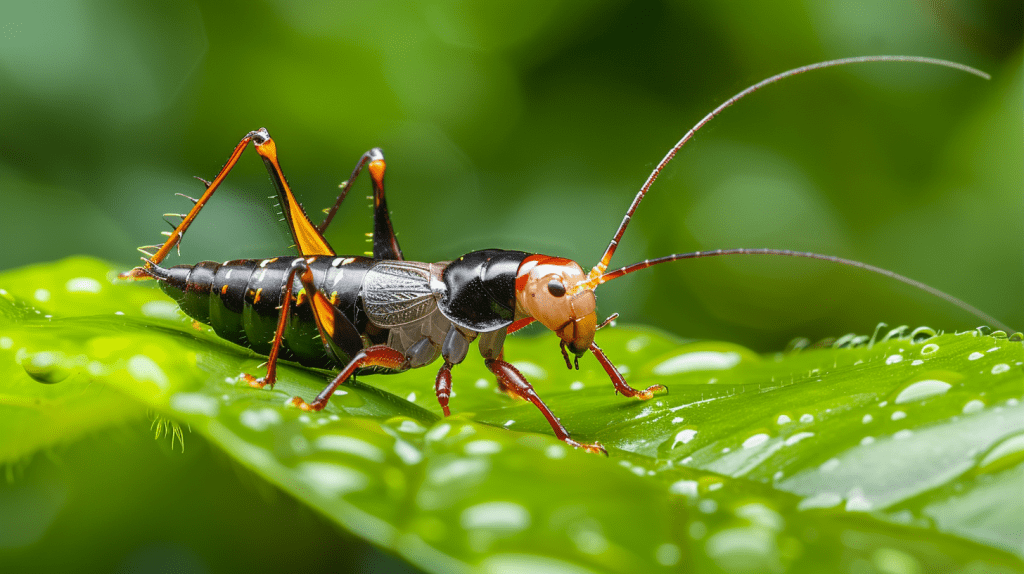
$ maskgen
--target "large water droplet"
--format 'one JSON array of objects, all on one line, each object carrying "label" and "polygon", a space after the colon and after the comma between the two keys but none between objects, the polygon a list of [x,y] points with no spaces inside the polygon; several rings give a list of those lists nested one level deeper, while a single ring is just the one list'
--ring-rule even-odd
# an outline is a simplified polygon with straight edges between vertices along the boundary
[{"label": "large water droplet", "polygon": [[660,363],[654,367],[653,372],[658,375],[669,375],[687,372],[711,370],[723,370],[731,368],[738,364],[741,360],[740,354],[735,352],[697,351],[675,356]]},{"label": "large water droplet", "polygon": [[58,353],[43,351],[22,358],[21,364],[27,375],[38,382],[46,384],[54,384],[64,381],[72,374],[72,370],[65,363],[63,355]]},{"label": "large water droplet", "polygon": [[985,453],[978,465],[978,473],[993,473],[1013,466],[1024,460],[1024,431],[1010,436],[1002,440]]},{"label": "large water droplet", "polygon": [[675,439],[671,448],[675,448],[678,444],[686,444],[690,442],[695,436],[697,434],[697,430],[693,429],[683,429],[676,434]]},{"label": "large water droplet", "polygon": [[926,379],[914,382],[903,389],[897,396],[894,401],[895,404],[904,404],[922,400],[934,396],[944,394],[951,388],[951,384],[945,381],[936,379]]}]

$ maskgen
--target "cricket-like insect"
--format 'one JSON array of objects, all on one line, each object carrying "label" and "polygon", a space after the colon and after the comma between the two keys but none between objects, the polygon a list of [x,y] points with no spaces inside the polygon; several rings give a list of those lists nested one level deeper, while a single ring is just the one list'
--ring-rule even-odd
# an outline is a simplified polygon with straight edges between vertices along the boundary
[{"label": "cricket-like insect", "polygon": [[[661,170],[704,124],[741,98],[779,80],[816,69],[861,62],[900,61],[946,66],[988,78],[983,72],[952,62],[919,57],[875,56],[828,61],[790,70],[759,82],[726,101],[696,124],[663,158],[638,192],[600,261],[587,274],[579,264],[566,258],[495,249],[474,251],[449,262],[429,263],[405,261],[393,230],[384,193],[385,162],[379,148],[364,153],[323,222],[315,227],[292,194],[278,161],[276,147],[265,128],[248,133],[239,143],[225,165],[198,200],[188,214],[164,214],[182,218],[164,244],[142,247],[145,264],[121,275],[127,279],[156,279],[187,315],[212,326],[219,336],[268,356],[266,376],[242,375],[252,387],[274,385],[279,358],[321,368],[343,367],[339,374],[310,404],[296,396],[290,403],[304,410],[322,410],[338,386],[357,373],[396,372],[428,365],[440,356],[444,359],[435,379],[435,393],[446,417],[452,385],[451,369],[466,358],[471,342],[477,340],[485,363],[505,392],[533,403],[543,414],[560,440],[591,452],[607,452],[599,442],[577,443],[544,403],[525,377],[502,356],[506,335],[536,320],[558,335],[562,354],[570,369],[589,349],[606,371],[618,393],[644,401],[667,389],[659,384],[640,390],[630,387],[594,340],[595,332],[609,322],[597,323],[595,290],[598,285],[654,265],[684,259],[730,255],[776,255],[811,258],[858,267],[913,285],[959,306],[988,323],[1003,328],[999,322],[958,299],[912,279],[867,264],[826,255],[775,249],[735,249],[675,254],[640,262],[609,272],[608,266],[633,214]],[[176,245],[251,141],[264,162],[280,196],[280,206],[301,256],[162,267],[158,265]],[[374,206],[373,257],[338,256],[322,235],[364,165],[370,174]]]}]

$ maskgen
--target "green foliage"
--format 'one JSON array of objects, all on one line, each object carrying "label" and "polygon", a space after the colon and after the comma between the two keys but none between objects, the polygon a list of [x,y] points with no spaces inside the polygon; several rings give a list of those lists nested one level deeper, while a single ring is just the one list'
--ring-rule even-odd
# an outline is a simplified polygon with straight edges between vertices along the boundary
[{"label": "green foliage", "polygon": [[[111,281],[115,271],[97,260],[79,258],[5,273],[0,280],[0,461],[10,465],[8,484],[0,489],[0,523],[22,525],[26,520],[11,501],[32,489],[51,493],[34,512],[42,525],[0,533],[0,559],[23,560],[37,552],[48,521],[59,514],[68,486],[55,487],[33,454],[82,445],[100,461],[109,455],[109,430],[128,426],[142,435],[149,420],[159,434],[183,432],[187,445],[207,443],[336,524],[428,571],[583,572],[721,571],[726,572],[1024,572],[1020,489],[1024,479],[1024,418],[1021,405],[1024,353],[1020,337],[972,332],[932,336],[901,331],[763,357],[730,343],[687,343],[648,328],[616,327],[599,333],[601,345],[634,386],[664,383],[671,391],[644,403],[617,396],[595,360],[585,357],[579,371],[567,372],[552,336],[512,337],[507,352],[576,438],[602,441],[610,457],[577,452],[556,440],[535,408],[503,396],[480,361],[468,360],[454,371],[453,417],[440,418],[430,368],[347,383],[321,413],[305,413],[284,404],[293,395],[311,398],[331,375],[285,365],[274,390],[254,390],[239,382],[239,372],[259,372],[259,358],[186,320],[155,288]],[[139,503],[156,506],[171,493],[144,490]],[[276,523],[255,523],[244,526],[255,535],[278,531]],[[117,491],[96,493],[99,503],[117,505]],[[186,501],[200,495],[181,491],[172,495]]]}]

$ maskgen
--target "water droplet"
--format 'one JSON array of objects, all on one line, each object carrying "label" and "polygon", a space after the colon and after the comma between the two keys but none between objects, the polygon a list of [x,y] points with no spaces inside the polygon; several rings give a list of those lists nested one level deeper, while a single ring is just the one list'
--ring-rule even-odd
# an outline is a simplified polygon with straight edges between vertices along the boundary
[{"label": "water droplet", "polygon": [[777,423],[778,425],[782,425],[787,424],[791,422],[791,418],[787,415],[785,414],[781,414],[778,416]]},{"label": "water droplet", "polygon": [[1010,366],[1004,363],[1000,363],[992,367],[991,372],[994,375],[1004,373],[1010,370]]},{"label": "water droplet", "polygon": [[314,442],[314,446],[317,450],[344,453],[374,462],[383,462],[386,458],[385,453],[381,449],[374,445],[359,439],[353,437],[341,435],[328,434],[318,437]]},{"label": "water droplet", "polygon": [[921,400],[946,393],[951,388],[951,384],[942,380],[930,379],[925,379],[913,383],[902,390],[894,400],[894,404],[904,404]]},{"label": "water droplet", "polygon": [[478,504],[465,509],[461,514],[460,523],[463,528],[468,530],[479,529],[488,529],[503,532],[513,533],[526,529],[531,523],[530,513],[526,508],[516,503],[496,501]]},{"label": "water droplet", "polygon": [[545,456],[550,459],[556,460],[566,458],[567,450],[564,446],[560,445],[549,445],[545,450]]},{"label": "water droplet", "polygon": [[403,440],[396,440],[394,447],[395,454],[407,465],[417,465],[422,459],[422,453],[419,451],[409,443]]},{"label": "water droplet", "polygon": [[736,352],[696,351],[679,355],[665,360],[654,367],[653,372],[658,375],[669,375],[687,372],[711,370],[723,370],[732,368],[741,361],[741,355]]},{"label": "water droplet", "polygon": [[9,337],[3,336],[5,337],[0,337],[0,350],[6,350],[10,349],[13,345],[13,340]]},{"label": "water droplet", "polygon": [[901,362],[903,360],[903,356],[898,354],[894,354],[886,358],[885,364],[890,365]]},{"label": "water droplet", "polygon": [[887,406],[888,402],[889,401],[883,401],[878,404],[879,407],[883,407]]},{"label": "water droplet", "polygon": [[786,439],[784,444],[787,446],[791,446],[807,438],[814,436],[814,433],[810,432],[802,432],[794,434]]},{"label": "water droplet", "polygon": [[780,531],[785,527],[785,522],[782,516],[773,509],[762,503],[758,502],[753,502],[737,507],[734,511],[735,515],[765,528],[776,531]]},{"label": "water droplet", "polygon": [[814,421],[814,416],[808,413],[802,414],[799,420],[802,423],[809,423]]},{"label": "water droplet", "polygon": [[49,290],[42,288],[38,288],[34,293],[34,297],[37,301],[44,302],[48,302],[51,297]]},{"label": "water droplet", "polygon": [[485,455],[500,452],[502,448],[501,444],[497,442],[489,440],[478,440],[467,443],[464,447],[465,454],[470,455]]},{"label": "water droplet", "polygon": [[281,421],[281,415],[277,410],[270,408],[264,408],[260,409],[251,409],[243,411],[239,417],[241,424],[249,428],[258,432],[263,431],[273,425],[278,425]]},{"label": "water droplet", "polygon": [[819,467],[819,472],[831,472],[838,468],[840,464],[839,458],[832,458],[822,463]]},{"label": "water droplet", "polygon": [[978,472],[983,473],[991,473],[1008,468],[1019,463],[1024,460],[1024,432],[1007,437],[991,448],[982,458],[978,465]]},{"label": "water droplet", "polygon": [[861,487],[855,487],[848,493],[847,502],[844,509],[851,512],[863,512],[870,511],[873,505],[867,498]]},{"label": "water droplet", "polygon": [[924,363],[925,362],[920,359],[915,359],[909,363],[913,367],[915,367],[919,365],[923,365]]},{"label": "water droplet", "polygon": [[138,381],[143,382],[151,382],[164,391],[169,385],[169,380],[167,376],[159,366],[148,356],[139,354],[131,357],[127,363],[127,369],[129,374]]},{"label": "water droplet", "polygon": [[200,393],[177,393],[171,397],[170,404],[171,408],[180,412],[188,414],[201,414],[209,416],[215,416],[219,410],[219,404],[218,400]]},{"label": "water droplet", "polygon": [[428,475],[429,480],[435,484],[440,485],[476,475],[481,475],[485,473],[489,466],[488,459],[478,458],[472,458],[470,459],[451,459],[431,469]]},{"label": "water droplet", "polygon": [[799,510],[803,510],[819,508],[832,508],[837,506],[842,503],[843,499],[840,495],[830,492],[823,492],[804,499],[799,502],[797,508]]},{"label": "water droplet", "polygon": [[516,361],[511,364],[530,380],[539,379],[543,379],[547,378],[547,371],[535,363],[528,361]]},{"label": "water droplet", "polygon": [[488,380],[482,378],[475,380],[474,387],[482,389],[487,388],[490,384]]},{"label": "water droplet", "polygon": [[775,534],[767,530],[751,526],[752,527],[736,527],[723,529],[710,536],[705,543],[705,551],[722,571],[737,573],[772,572],[782,570],[779,560]]},{"label": "water droplet", "polygon": [[930,343],[923,346],[920,351],[920,355],[929,355],[934,353],[939,350],[939,346],[933,343]]},{"label": "water droplet", "polygon": [[697,430],[693,429],[683,429],[676,434],[675,439],[671,448],[675,448],[678,444],[686,444],[690,442],[695,436],[697,434]]},{"label": "water droplet", "polygon": [[699,483],[694,480],[684,480],[675,481],[669,488],[670,493],[685,496],[689,498],[697,498]]},{"label": "water droplet", "polygon": [[716,512],[718,508],[718,503],[713,499],[709,498],[701,499],[698,504],[698,508],[702,513],[707,514],[712,514]]},{"label": "water droplet", "polygon": [[321,495],[329,497],[336,497],[366,488],[369,482],[368,476],[357,470],[336,464],[320,462],[305,462],[298,465],[296,469],[299,478],[311,485]]},{"label": "water droplet", "polygon": [[913,431],[909,429],[904,429],[894,433],[893,438],[897,440],[903,440],[909,438],[913,435]]},{"label": "water droplet", "polygon": [[759,433],[748,437],[742,444],[742,448],[747,449],[754,448],[762,445],[770,439],[769,435],[765,433]]},{"label": "water droplet", "polygon": [[721,453],[725,454],[731,452],[731,448],[727,447],[726,447],[721,450]]},{"label": "water droplet", "polygon": [[72,374],[72,370],[63,364],[65,360],[62,354],[44,351],[32,354],[21,359],[21,365],[27,375],[38,382],[46,384],[55,384],[64,381]]},{"label": "water droplet", "polygon": [[872,556],[872,560],[875,570],[881,574],[922,574],[924,571],[917,559],[913,556],[897,549],[887,548],[882,547],[875,550]]},{"label": "water droplet", "polygon": [[901,420],[905,418],[907,416],[905,412],[900,410],[899,410],[892,412],[890,419],[893,421]]},{"label": "water droplet", "polygon": [[79,277],[68,280],[65,285],[66,292],[76,292],[99,293],[102,287],[98,281],[92,278],[86,277]]},{"label": "water droplet", "polygon": [[861,423],[866,424],[870,423],[874,420],[871,414],[865,414],[862,418]]},{"label": "water droplet", "polygon": [[411,392],[407,395],[406,400],[410,402],[415,402],[416,398],[416,394],[415,392]]},{"label": "water droplet", "polygon": [[980,352],[974,352],[969,355],[968,360],[969,360],[973,361],[981,358],[984,357],[984,354]]},{"label": "water droplet", "polygon": [[982,411],[985,407],[985,403],[980,400],[976,399],[972,399],[965,404],[962,409],[962,414],[971,414],[976,413]]},{"label": "water droplet", "polygon": [[684,422],[684,418],[682,417],[674,417],[671,421],[672,424],[678,424]]},{"label": "water droplet", "polygon": [[636,353],[640,351],[646,347],[650,342],[650,338],[646,336],[642,335],[634,338],[628,341],[626,345],[626,348],[629,353]]},{"label": "water droplet", "polygon": [[140,309],[143,314],[148,317],[162,319],[176,320],[181,316],[178,305],[168,301],[157,300],[150,301],[142,305]]},{"label": "water droplet", "polygon": [[873,444],[875,441],[874,437],[870,436],[866,436],[861,439],[861,440],[859,444],[862,446],[867,446]]},{"label": "water droplet", "polygon": [[681,551],[678,545],[671,543],[665,543],[658,546],[655,552],[655,558],[658,563],[664,566],[672,566],[678,563],[681,557]]}]

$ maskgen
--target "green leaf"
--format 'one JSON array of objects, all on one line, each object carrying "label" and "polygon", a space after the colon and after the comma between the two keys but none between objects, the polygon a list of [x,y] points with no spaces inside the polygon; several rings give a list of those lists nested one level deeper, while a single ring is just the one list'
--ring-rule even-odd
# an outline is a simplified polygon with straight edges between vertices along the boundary
[{"label": "green leaf", "polygon": [[635,388],[664,383],[671,391],[644,402],[618,397],[597,361],[586,356],[579,371],[567,371],[553,336],[511,337],[505,351],[577,439],[602,441],[610,457],[577,452],[555,439],[537,409],[501,394],[482,362],[469,359],[454,370],[453,417],[443,418],[432,392],[432,368],[347,382],[321,413],[305,413],[285,405],[290,396],[313,397],[332,374],[284,365],[275,389],[255,390],[238,381],[240,372],[259,373],[260,358],[184,318],[151,284],[113,282],[115,271],[97,260],[73,259],[0,274],[0,459],[11,464],[58,444],[75,442],[95,431],[146,418],[149,411],[200,434],[236,461],[343,527],[429,571],[625,572],[670,571],[779,572],[1023,572],[1021,484],[1024,480],[1024,350],[1020,337],[972,332],[933,336],[900,328],[878,338],[845,338],[836,345],[762,356],[730,343],[686,342],[647,328],[621,326],[599,332],[600,344]]}]

